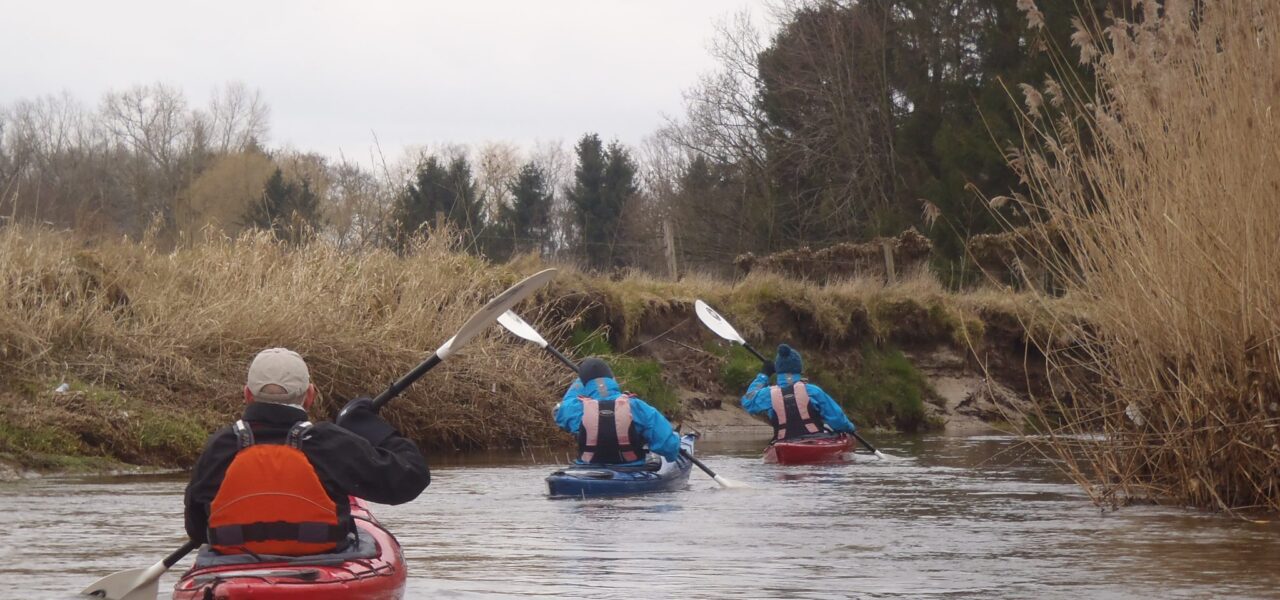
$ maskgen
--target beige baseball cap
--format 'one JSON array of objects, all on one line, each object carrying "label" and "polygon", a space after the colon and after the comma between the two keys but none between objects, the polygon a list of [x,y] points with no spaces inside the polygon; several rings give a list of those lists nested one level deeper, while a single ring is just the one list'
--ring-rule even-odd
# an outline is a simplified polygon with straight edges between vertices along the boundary
[{"label": "beige baseball cap", "polygon": [[[277,403],[299,404],[310,384],[309,370],[301,356],[296,352],[283,348],[271,348],[258,352],[248,370],[247,385],[255,400]],[[261,392],[262,388],[274,384],[285,389],[286,393],[271,393]]]}]

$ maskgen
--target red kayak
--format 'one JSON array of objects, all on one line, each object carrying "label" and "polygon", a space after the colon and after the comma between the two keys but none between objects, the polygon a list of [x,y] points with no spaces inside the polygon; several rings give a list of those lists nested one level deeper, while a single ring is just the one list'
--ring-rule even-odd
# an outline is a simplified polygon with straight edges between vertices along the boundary
[{"label": "red kayak", "polygon": [[815,464],[843,462],[847,460],[846,455],[852,452],[854,439],[846,433],[832,436],[798,438],[793,440],[775,441],[766,448],[763,459],[765,463],[787,464],[791,465],[802,464]]},{"label": "red kayak", "polygon": [[184,574],[174,589],[173,600],[272,600],[276,599],[339,600],[401,600],[406,582],[406,567],[401,549],[395,538],[374,519],[362,500],[351,498],[351,513],[359,531],[357,542],[341,553],[316,555],[305,557],[274,557],[260,562],[247,555],[216,555],[203,547],[193,568]]}]

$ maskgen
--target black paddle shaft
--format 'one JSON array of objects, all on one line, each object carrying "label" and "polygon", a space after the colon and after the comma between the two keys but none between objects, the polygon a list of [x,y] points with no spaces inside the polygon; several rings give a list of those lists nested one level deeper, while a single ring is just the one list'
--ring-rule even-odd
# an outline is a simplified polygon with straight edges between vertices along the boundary
[{"label": "black paddle shaft", "polygon": [[375,398],[373,402],[373,406],[375,411],[379,410],[388,402],[397,396],[426,373],[439,364],[442,360],[437,353],[433,353],[432,356],[421,363],[410,372],[394,383],[385,391]]},{"label": "black paddle shaft", "polygon": [[202,544],[194,540],[188,540],[184,545],[165,558],[162,562],[166,569],[170,568],[193,550]]},{"label": "black paddle shaft", "polygon": [[856,432],[852,432],[853,437],[863,444],[866,448],[874,453],[880,452],[866,440]]},{"label": "black paddle shaft", "polygon": [[551,354],[561,362],[571,369],[576,373],[578,372],[578,365],[554,347],[549,344],[545,346],[545,350]]},{"label": "black paddle shaft", "polygon": [[762,362],[767,363],[774,362],[766,358],[749,344],[743,343],[743,347],[752,354],[756,357]]}]

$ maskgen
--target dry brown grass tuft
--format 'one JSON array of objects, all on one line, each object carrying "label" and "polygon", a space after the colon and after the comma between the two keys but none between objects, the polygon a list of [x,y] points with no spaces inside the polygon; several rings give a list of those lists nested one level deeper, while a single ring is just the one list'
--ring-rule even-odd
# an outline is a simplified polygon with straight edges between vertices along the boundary
[{"label": "dry brown grass tuft", "polygon": [[1050,438],[1095,500],[1112,505],[1140,499],[1227,510],[1254,508],[1280,511],[1280,323],[1273,312],[1280,303],[1280,127],[1280,13],[1269,0],[1242,0],[1235,2],[1168,3],[1160,17],[1150,10],[1140,24],[1117,22],[1098,32],[1083,27],[1073,39],[1100,76],[1099,98],[1088,102],[1077,89],[1062,111],[1025,115],[1029,151],[1015,162],[1035,192],[1025,207],[1040,223],[1026,238],[1028,248],[1053,248],[1049,237],[1061,232],[1066,250],[1041,256],[1077,302],[1088,307],[1092,328],[1060,324],[1079,344],[1048,356],[1055,366],[1101,388],[1063,383],[1062,426],[1045,426]]},{"label": "dry brown grass tuft", "polygon": [[[67,234],[9,227],[0,231],[0,363],[10,384],[43,382],[64,377],[202,416],[210,427],[236,413],[245,369],[253,354],[264,347],[286,346],[305,356],[324,398],[319,407],[320,416],[332,415],[344,400],[361,394],[376,395],[450,336],[474,310],[523,274],[514,270],[490,266],[437,242],[426,242],[407,258],[380,251],[351,256],[320,242],[296,250],[252,234],[234,240],[213,238],[167,255],[130,242],[85,245]],[[527,346],[512,344],[496,327],[417,384],[391,406],[388,414],[406,433],[434,448],[448,448],[546,441],[554,427],[544,416],[561,375]]]}]

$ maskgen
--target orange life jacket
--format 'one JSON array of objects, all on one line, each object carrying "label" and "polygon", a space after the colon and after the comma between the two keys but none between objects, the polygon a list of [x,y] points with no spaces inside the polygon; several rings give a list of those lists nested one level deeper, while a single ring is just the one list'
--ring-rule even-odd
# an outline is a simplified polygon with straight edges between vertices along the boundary
[{"label": "orange life jacket", "polygon": [[340,523],[336,505],[321,483],[312,465],[300,448],[302,436],[313,425],[309,422],[298,423],[289,432],[284,444],[255,444],[252,429],[243,421],[237,421],[234,427],[239,448],[210,507],[208,538],[212,549],[223,554],[247,553],[300,556],[334,551],[347,534],[349,528]]},{"label": "orange life jacket", "polygon": [[770,387],[772,405],[774,416],[771,420],[775,430],[775,440],[820,433],[824,423],[820,414],[811,410],[811,404],[805,382],[801,379],[792,386],[784,387],[776,385]]}]

